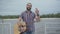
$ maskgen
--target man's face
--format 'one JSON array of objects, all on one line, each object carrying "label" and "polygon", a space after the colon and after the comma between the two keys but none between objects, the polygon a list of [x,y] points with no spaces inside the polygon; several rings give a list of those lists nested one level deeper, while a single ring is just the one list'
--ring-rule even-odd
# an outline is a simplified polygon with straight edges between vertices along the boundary
[{"label": "man's face", "polygon": [[32,5],[31,4],[27,4],[26,8],[29,12],[31,9]]}]

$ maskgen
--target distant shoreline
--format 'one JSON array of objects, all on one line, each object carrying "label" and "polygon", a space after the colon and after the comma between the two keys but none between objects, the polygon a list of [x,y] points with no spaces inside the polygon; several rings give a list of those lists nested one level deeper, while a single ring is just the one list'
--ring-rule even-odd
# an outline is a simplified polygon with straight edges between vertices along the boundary
[{"label": "distant shoreline", "polygon": [[[40,18],[60,18],[60,13],[53,14],[52,12],[52,14],[48,14],[40,15]],[[4,16],[0,15],[0,19],[15,19],[19,18],[19,15],[8,15]]]},{"label": "distant shoreline", "polygon": [[[60,18],[39,18],[42,19],[60,19]],[[14,18],[16,19],[2,19],[5,20],[18,20],[18,18]],[[0,18],[0,20],[1,20],[1,19]]]}]

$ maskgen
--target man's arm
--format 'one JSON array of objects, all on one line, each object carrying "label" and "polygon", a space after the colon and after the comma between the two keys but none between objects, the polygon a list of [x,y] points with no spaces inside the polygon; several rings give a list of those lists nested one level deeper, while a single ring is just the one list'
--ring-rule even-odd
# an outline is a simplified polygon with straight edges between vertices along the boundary
[{"label": "man's arm", "polygon": [[23,21],[23,13],[20,15],[19,16],[18,21]]},{"label": "man's arm", "polygon": [[40,21],[39,11],[36,7],[35,12],[35,21]]},{"label": "man's arm", "polygon": [[23,19],[20,17],[19,16],[18,21],[21,21]]}]

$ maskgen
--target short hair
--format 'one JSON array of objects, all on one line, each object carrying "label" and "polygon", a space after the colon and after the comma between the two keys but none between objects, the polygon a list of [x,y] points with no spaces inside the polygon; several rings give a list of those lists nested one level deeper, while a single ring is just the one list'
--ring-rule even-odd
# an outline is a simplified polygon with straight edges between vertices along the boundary
[{"label": "short hair", "polygon": [[32,4],[30,3],[27,3],[28,6],[30,4],[32,7]]}]

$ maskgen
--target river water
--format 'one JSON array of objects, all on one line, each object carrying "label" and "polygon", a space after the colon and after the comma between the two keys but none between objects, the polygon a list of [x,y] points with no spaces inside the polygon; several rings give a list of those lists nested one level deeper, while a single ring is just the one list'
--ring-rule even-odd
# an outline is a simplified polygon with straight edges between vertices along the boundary
[{"label": "river water", "polygon": [[[42,18],[41,17],[40,22],[35,22],[35,34],[60,34],[60,18]],[[13,33],[14,25],[14,24],[18,22],[18,20],[16,19],[0,19],[0,34],[15,34]]]}]

